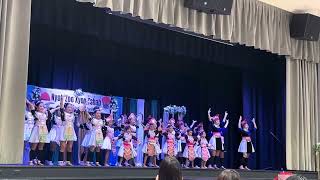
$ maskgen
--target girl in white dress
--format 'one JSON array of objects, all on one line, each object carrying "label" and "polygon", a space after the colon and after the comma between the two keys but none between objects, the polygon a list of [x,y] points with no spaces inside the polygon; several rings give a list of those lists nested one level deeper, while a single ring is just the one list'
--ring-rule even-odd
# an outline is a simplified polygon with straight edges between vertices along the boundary
[{"label": "girl in white dress", "polygon": [[[40,101],[35,104],[35,108],[33,104],[29,104],[32,110],[31,112],[35,119],[35,124],[33,128],[30,136],[29,141],[31,143],[30,158],[29,165],[35,165],[33,164],[43,165],[45,157],[44,150],[43,151],[44,145],[45,143],[49,143],[50,141],[48,134],[47,121],[51,119],[52,115],[52,113],[59,109],[59,108],[52,109],[48,112],[44,106],[44,104]],[[38,152],[36,151],[38,148]],[[38,160],[35,159],[38,158]]]},{"label": "girl in white dress", "polygon": [[[102,119],[101,110],[99,107],[95,107],[94,110],[94,118],[89,118],[91,126],[90,128],[90,132],[87,139],[83,141],[83,146],[89,148],[88,156],[88,160],[86,164],[88,166],[102,166],[100,165],[101,157],[101,146],[102,148],[104,137],[103,139],[102,127],[104,126],[104,122]],[[94,153],[96,153],[96,161],[94,164],[93,161]]]},{"label": "girl in white dress", "polygon": [[30,152],[29,139],[31,135],[32,130],[34,125],[34,118],[30,110],[31,110],[29,105],[29,101],[27,100],[25,113],[24,126],[24,159],[23,163],[28,162],[29,162],[29,154]]},{"label": "girl in white dress", "polygon": [[77,138],[74,127],[75,118],[73,105],[69,103],[64,103],[66,96],[63,96],[60,102],[60,108],[62,124],[62,128],[60,132],[59,138],[60,142],[59,163],[59,165],[64,165],[64,154],[67,150],[67,157],[65,163],[68,166],[73,166],[71,162],[72,160],[72,154],[73,142],[78,140],[77,139]]},{"label": "girl in white dress", "polygon": [[120,157],[120,161],[118,162],[118,166],[122,167],[123,158],[125,161],[125,166],[131,166],[129,163],[130,160],[134,160],[134,159],[137,155],[137,154],[133,146],[133,140],[137,141],[138,144],[137,137],[136,139],[135,133],[132,132],[132,130],[131,126],[125,126],[124,133],[117,137],[119,138],[116,139],[122,139],[122,143],[119,150],[118,155]]},{"label": "girl in white dress", "polygon": [[104,139],[103,144],[101,148],[102,149],[106,150],[105,158],[105,162],[104,164],[107,168],[109,165],[109,156],[113,146],[114,140],[114,136],[113,119],[113,113],[112,113],[105,119],[106,122],[106,126],[104,126],[105,132],[106,130],[106,137]]},{"label": "girl in white dress", "polygon": [[85,105],[83,104],[81,104],[79,108],[80,113],[79,114],[79,124],[76,124],[79,126],[79,130],[78,137],[79,143],[78,143],[80,147],[79,148],[79,153],[80,157],[79,157],[81,166],[82,165],[86,165],[88,153],[88,149],[85,145],[89,139],[90,137],[90,129],[91,125],[89,120],[91,117],[87,110]]},{"label": "girl in white dress", "polygon": [[144,144],[142,151],[144,154],[144,167],[147,167],[147,165],[146,165],[148,157],[151,159],[152,159],[153,167],[158,167],[156,163],[156,158],[161,152],[160,146],[159,143],[159,136],[162,132],[162,130],[161,125],[158,129],[157,127],[157,123],[155,119],[153,118],[151,119],[150,119],[148,123],[144,129],[144,133],[145,137]]},{"label": "girl in white dress", "polygon": [[[53,155],[56,150],[57,146],[60,146],[60,137],[62,133],[61,134],[63,127],[61,117],[61,113],[60,111],[56,111],[53,115],[52,122],[52,127],[50,130],[49,135],[50,141],[50,145],[49,160],[48,165],[53,165],[52,160]],[[60,107],[59,105],[58,107]]]},{"label": "girl in white dress", "polygon": [[250,127],[247,121],[246,120],[242,120],[242,116],[240,116],[238,124],[238,126],[242,139],[239,146],[238,152],[243,154],[241,155],[243,155],[240,160],[240,167],[238,168],[243,169],[250,170],[248,167],[248,159],[249,161],[250,154],[255,152],[255,150],[252,143],[251,135],[251,131],[257,129],[257,124],[256,126],[255,118],[252,119],[253,128],[254,129],[250,130]]}]

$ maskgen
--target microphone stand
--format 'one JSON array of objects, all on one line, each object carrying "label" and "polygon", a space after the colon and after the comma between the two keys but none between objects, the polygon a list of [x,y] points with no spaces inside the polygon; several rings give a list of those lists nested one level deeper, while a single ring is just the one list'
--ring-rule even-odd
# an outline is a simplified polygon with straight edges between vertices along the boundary
[{"label": "microphone stand", "polygon": [[[283,155],[284,150],[283,145],[283,144],[275,134],[271,131],[269,131],[270,134],[276,141],[280,146],[281,148],[281,154]],[[285,168],[281,167],[281,171],[284,171],[284,169]]]}]

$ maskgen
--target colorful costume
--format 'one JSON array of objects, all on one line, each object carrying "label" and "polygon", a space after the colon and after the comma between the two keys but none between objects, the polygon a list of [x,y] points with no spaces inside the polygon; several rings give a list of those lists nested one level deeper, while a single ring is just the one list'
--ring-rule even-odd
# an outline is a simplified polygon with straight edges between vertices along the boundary
[{"label": "colorful costume", "polygon": [[47,125],[48,116],[49,114],[49,117],[51,117],[51,113],[48,111],[48,115],[47,114],[45,113],[32,111],[32,113],[35,119],[35,124],[32,130],[29,140],[30,143],[49,143],[50,141]]},{"label": "colorful costume", "polygon": [[119,157],[123,157],[127,161],[137,156],[137,154],[133,146],[133,144],[132,140],[137,140],[136,136],[135,136],[131,133],[124,133],[124,134],[119,136],[119,137],[117,138],[122,139],[122,143],[119,150],[118,155]]},{"label": "colorful costume", "polygon": [[196,137],[190,136],[185,136],[186,146],[183,153],[183,157],[189,160],[190,161],[194,161],[194,160],[196,157],[196,151],[195,146],[197,139]]}]

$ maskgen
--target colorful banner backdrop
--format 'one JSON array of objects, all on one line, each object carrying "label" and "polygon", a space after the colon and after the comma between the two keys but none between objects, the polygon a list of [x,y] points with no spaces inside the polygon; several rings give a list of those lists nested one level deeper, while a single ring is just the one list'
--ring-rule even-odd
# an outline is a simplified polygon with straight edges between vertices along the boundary
[{"label": "colorful banner backdrop", "polygon": [[122,107],[123,99],[122,97],[112,96],[106,96],[85,92],[83,92],[79,89],[74,91],[70,90],[44,88],[31,85],[27,85],[27,96],[28,100],[35,102],[40,100],[48,107],[55,107],[59,105],[61,100],[62,96],[66,95],[66,99],[65,102],[73,104],[77,108],[79,108],[80,104],[85,104],[89,112],[92,112],[94,107],[99,107],[102,109],[102,113],[110,114],[112,108],[116,112]]}]

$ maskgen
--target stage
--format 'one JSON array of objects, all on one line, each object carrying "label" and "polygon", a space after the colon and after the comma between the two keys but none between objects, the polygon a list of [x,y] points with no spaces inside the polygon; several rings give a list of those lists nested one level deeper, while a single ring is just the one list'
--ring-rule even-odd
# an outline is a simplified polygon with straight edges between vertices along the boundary
[{"label": "stage", "polygon": [[[0,178],[3,179],[126,179],[145,180],[149,180],[154,179],[158,171],[158,168],[137,168],[99,167],[82,167],[78,166],[72,167],[41,167],[37,166],[33,167],[27,166],[0,166]],[[222,170],[202,169],[183,169],[183,173],[184,179],[203,180],[211,180],[215,179]],[[241,179],[251,180],[256,179],[265,180],[269,179],[273,179],[278,173],[278,171],[268,171],[262,170],[246,171],[238,170],[241,176]],[[295,172],[296,173],[304,176],[308,179],[317,179],[317,172],[307,172],[299,171]]]}]

